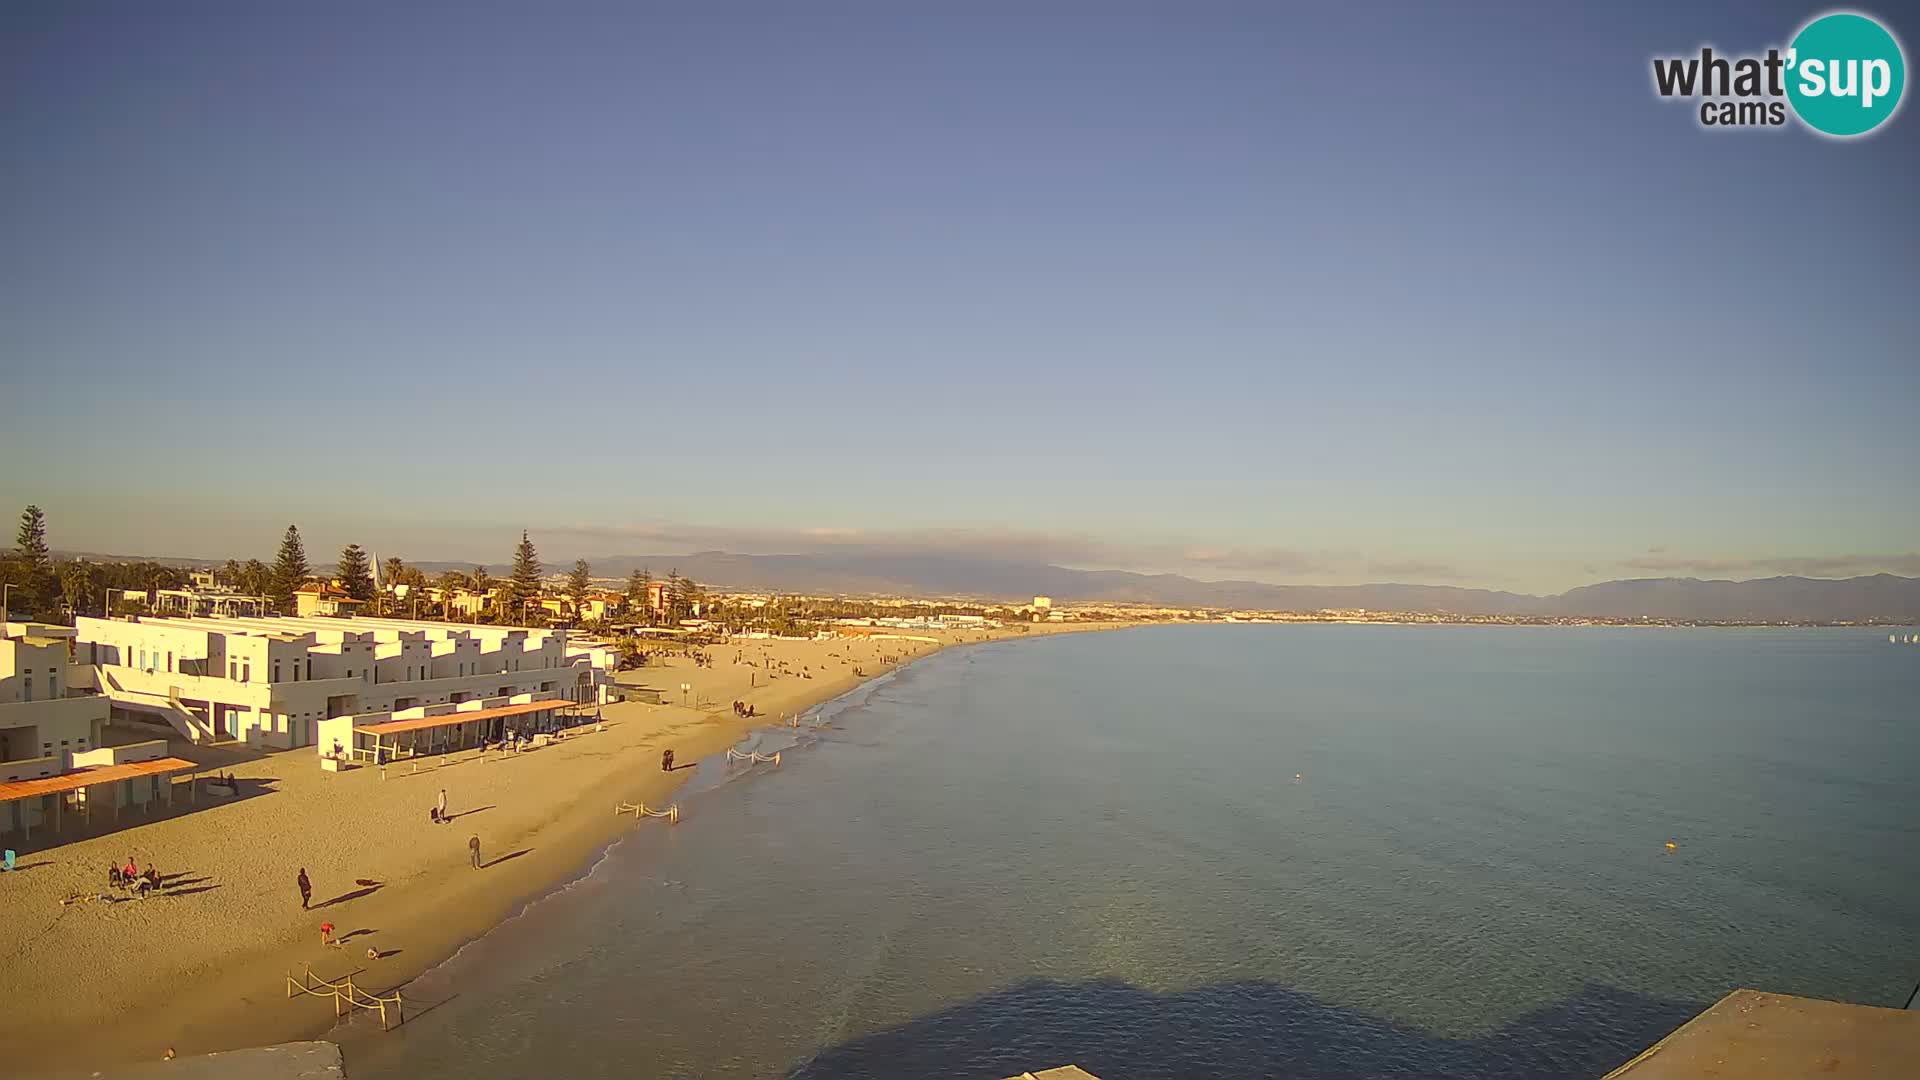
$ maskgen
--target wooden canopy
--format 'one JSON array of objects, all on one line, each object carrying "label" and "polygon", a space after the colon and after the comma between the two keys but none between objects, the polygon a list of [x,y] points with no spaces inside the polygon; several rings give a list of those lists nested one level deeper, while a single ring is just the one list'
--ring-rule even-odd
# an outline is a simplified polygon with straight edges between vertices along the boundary
[{"label": "wooden canopy", "polygon": [[72,791],[98,785],[145,777],[200,769],[199,764],[179,758],[169,757],[151,761],[98,766],[73,771],[50,777],[0,783],[0,802],[10,801]]},{"label": "wooden canopy", "polygon": [[552,699],[485,709],[451,712],[439,715],[405,720],[389,721],[356,728],[356,733],[365,733],[380,737],[414,731],[453,726],[466,723],[512,717],[573,707],[575,703],[565,699]]}]

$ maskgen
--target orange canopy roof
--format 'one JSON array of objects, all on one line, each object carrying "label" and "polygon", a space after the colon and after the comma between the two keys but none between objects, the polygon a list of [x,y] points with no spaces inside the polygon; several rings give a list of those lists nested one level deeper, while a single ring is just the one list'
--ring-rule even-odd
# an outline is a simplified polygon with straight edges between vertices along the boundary
[{"label": "orange canopy roof", "polygon": [[0,783],[0,802],[71,791],[92,786],[148,776],[200,769],[200,765],[184,759],[171,757],[148,761],[100,766],[67,772],[56,776]]},{"label": "orange canopy roof", "polygon": [[356,728],[356,732],[370,733],[379,736],[516,716],[571,707],[575,703],[564,699],[552,699],[485,709],[473,710],[405,720],[384,722]]}]

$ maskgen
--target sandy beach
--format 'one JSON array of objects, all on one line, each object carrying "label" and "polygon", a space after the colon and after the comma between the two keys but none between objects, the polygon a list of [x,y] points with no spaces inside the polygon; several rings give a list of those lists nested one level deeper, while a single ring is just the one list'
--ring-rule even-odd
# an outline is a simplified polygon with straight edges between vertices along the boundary
[{"label": "sandy beach", "polygon": [[[314,1037],[334,1026],[331,1006],[318,997],[285,998],[284,976],[308,963],[324,978],[354,972],[357,986],[380,993],[404,985],[528,901],[582,872],[596,851],[629,830],[670,826],[612,814],[615,802],[669,803],[686,774],[661,772],[659,752],[670,747],[684,764],[722,751],[749,731],[838,696],[862,682],[947,645],[1104,626],[1108,624],[920,634],[937,640],[740,641],[708,647],[706,667],[682,655],[622,675],[622,683],[661,691],[663,705],[627,701],[604,709],[604,726],[520,755],[464,753],[388,768],[322,773],[312,747],[236,760],[237,799],[189,803],[182,783],[173,814],[21,856],[20,871],[0,878],[9,918],[0,922],[0,1044],[8,1049],[9,1071],[79,1073],[102,1065]],[[61,902],[106,891],[106,869],[130,858],[169,879],[162,894],[143,900]],[[427,813],[444,787],[452,823],[433,824]],[[313,910],[303,910],[295,878],[303,867],[311,880]],[[481,838],[483,869],[469,866],[468,839]],[[322,922],[332,922],[339,946],[320,943]],[[735,716],[735,700],[753,704],[757,718]],[[211,754],[182,745],[183,757],[211,761]],[[434,1003],[409,1001],[406,1011],[416,1016]]]}]

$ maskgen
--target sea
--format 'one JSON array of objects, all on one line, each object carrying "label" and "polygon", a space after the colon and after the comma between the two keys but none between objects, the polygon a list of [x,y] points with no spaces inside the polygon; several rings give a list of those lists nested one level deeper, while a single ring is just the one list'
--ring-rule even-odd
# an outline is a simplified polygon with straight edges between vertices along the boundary
[{"label": "sea", "polygon": [[942,651],[741,745],[780,762],[703,761],[679,797],[680,823],[640,822],[568,885],[536,901],[406,989],[412,1018],[397,1031],[342,1030],[352,1076],[366,1078],[999,1078],[1072,1062],[1107,1080],[1216,1077],[1595,1079],[1738,986],[1898,1008],[1920,978],[1920,646],[1888,643],[1887,630],[1338,625],[1162,626],[981,644]]}]

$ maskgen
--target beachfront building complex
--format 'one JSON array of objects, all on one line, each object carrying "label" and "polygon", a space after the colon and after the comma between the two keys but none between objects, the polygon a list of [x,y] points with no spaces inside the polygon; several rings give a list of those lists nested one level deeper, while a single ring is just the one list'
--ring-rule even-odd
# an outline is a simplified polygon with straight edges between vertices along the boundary
[{"label": "beachfront building complex", "polygon": [[92,682],[88,672],[74,664],[71,652],[73,628],[18,622],[0,623],[0,781],[58,773],[72,767],[73,756],[99,747],[109,708],[106,699],[85,692]]},{"label": "beachfront building complex", "polygon": [[588,706],[606,698],[609,676],[589,658],[569,651],[566,631],[390,619],[307,617],[215,618],[216,617],[78,619],[76,656],[119,717],[165,721],[193,742],[239,741],[269,749],[314,745],[325,719],[491,699],[554,695]]}]

